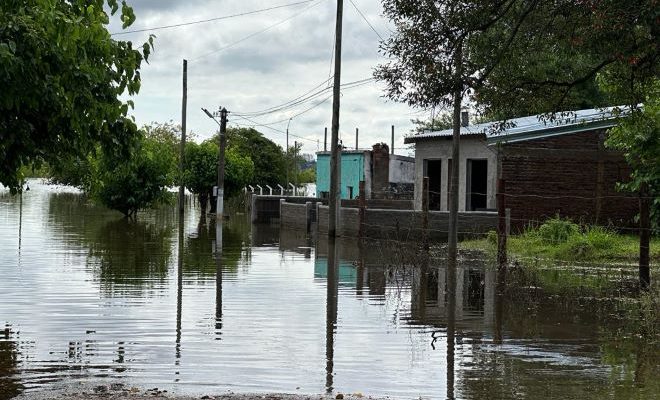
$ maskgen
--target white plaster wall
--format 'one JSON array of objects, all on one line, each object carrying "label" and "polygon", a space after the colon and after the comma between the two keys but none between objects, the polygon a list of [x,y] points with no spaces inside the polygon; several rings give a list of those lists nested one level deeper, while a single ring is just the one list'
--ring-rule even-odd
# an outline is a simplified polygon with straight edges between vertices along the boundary
[{"label": "white plaster wall", "polygon": [[395,155],[390,155],[389,164],[389,182],[394,183],[413,183],[415,180],[415,160],[408,157]]},{"label": "white plaster wall", "polygon": [[[488,159],[488,167],[487,208],[496,208],[497,158],[495,150],[487,147],[484,140],[479,137],[461,137],[460,148],[459,177],[459,211],[465,211],[466,205],[466,187],[467,159]],[[423,171],[425,159],[442,159],[441,172],[441,210],[448,210],[447,198],[448,186],[448,161],[451,157],[452,149],[452,143],[451,138],[441,138],[416,142],[415,147],[415,209],[421,210],[422,202]]]}]

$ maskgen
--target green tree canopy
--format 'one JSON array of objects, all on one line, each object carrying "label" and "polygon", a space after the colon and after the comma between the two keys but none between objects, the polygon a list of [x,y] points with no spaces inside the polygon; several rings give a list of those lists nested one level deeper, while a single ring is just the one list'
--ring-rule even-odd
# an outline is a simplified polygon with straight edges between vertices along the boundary
[{"label": "green tree canopy", "polygon": [[19,188],[21,166],[45,161],[54,166],[71,157],[83,158],[100,143],[106,152],[125,155],[137,132],[133,123],[127,116],[133,101],[120,101],[119,96],[126,93],[132,95],[140,91],[140,66],[148,57],[152,48],[153,37],[137,49],[131,42],[113,39],[107,29],[111,15],[119,13],[124,29],[133,23],[135,15],[125,1],[111,0],[79,0],[61,1],[39,0],[3,0],[0,5],[0,117],[0,182],[15,191]]},{"label": "green tree canopy", "polygon": [[238,154],[250,155],[254,165],[254,175],[250,182],[261,184],[262,186],[267,185],[275,186],[285,182],[287,161],[283,149],[272,141],[263,136],[263,134],[252,128],[227,128],[227,138],[228,148],[233,150]]},{"label": "green tree canopy", "polygon": [[382,52],[390,60],[376,68],[375,76],[387,84],[387,97],[421,108],[432,108],[452,103],[457,92],[479,107],[482,113],[501,118],[602,105],[608,102],[594,81],[599,73],[616,68],[623,69],[623,75],[643,80],[657,75],[658,9],[655,0],[553,1],[502,0],[494,1],[476,0],[464,1],[446,0],[424,1],[384,0],[385,15],[391,19],[396,29],[392,36],[381,43]]}]

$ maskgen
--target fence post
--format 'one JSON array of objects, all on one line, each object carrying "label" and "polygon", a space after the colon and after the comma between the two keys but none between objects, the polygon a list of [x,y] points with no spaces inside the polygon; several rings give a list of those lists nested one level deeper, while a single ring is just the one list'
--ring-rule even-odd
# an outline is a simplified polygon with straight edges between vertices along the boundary
[{"label": "fence post", "polygon": [[505,180],[500,178],[497,182],[497,200],[498,222],[498,269],[501,276],[498,278],[504,280],[505,278],[507,263],[507,224],[505,200]]},{"label": "fence post", "polygon": [[422,241],[424,250],[429,250],[429,223],[428,219],[429,207],[429,179],[426,175],[424,178],[423,176],[422,201]]},{"label": "fence post", "polygon": [[358,202],[359,220],[359,225],[358,236],[361,241],[365,234],[365,218],[366,198],[365,181],[361,180],[359,183],[359,198]]},{"label": "fence post", "polygon": [[640,199],[639,203],[640,207],[640,228],[639,267],[639,271],[640,287],[647,290],[650,285],[650,270],[649,266],[650,262],[650,197],[647,184],[643,184],[640,191]]}]

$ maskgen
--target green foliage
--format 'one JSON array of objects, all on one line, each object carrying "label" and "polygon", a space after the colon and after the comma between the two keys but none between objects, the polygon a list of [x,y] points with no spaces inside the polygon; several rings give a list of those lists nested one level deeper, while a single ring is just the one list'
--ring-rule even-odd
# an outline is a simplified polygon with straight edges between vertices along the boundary
[{"label": "green foliage", "polygon": [[176,154],[167,143],[159,142],[153,138],[142,136],[133,148],[128,158],[116,159],[113,155],[103,154],[100,160],[97,178],[90,185],[94,197],[99,199],[102,204],[112,209],[118,210],[127,216],[133,216],[141,209],[154,206],[159,203],[168,201],[170,197],[167,187],[173,185],[176,165]]},{"label": "green foliage", "polygon": [[[136,49],[131,41],[120,41],[113,39],[107,29],[110,17],[119,11],[118,0],[107,0],[110,15],[104,10],[105,0],[69,1],[29,0],[3,0],[0,5],[0,117],[0,182],[16,191],[22,178],[21,166],[45,162],[56,168],[61,160],[68,161],[75,158],[82,160],[100,144],[106,153],[114,153],[119,157],[125,157],[136,132],[133,122],[127,116],[133,101],[122,101],[118,98],[123,94],[134,95],[140,88],[140,69],[142,62],[147,60],[153,45],[153,37]],[[120,15],[125,28],[136,19],[132,9],[122,0]]]},{"label": "green foliage", "polygon": [[579,232],[579,226],[567,219],[563,219],[559,217],[555,217],[544,222],[538,229],[538,235],[544,242],[552,244],[557,244],[566,242],[571,237]]},{"label": "green foliage", "polygon": [[297,183],[312,183],[316,182],[316,172],[315,168],[308,168],[299,172]]},{"label": "green foliage", "polygon": [[391,37],[381,42],[381,51],[388,61],[378,67],[375,72],[376,78],[387,83],[386,94],[389,98],[423,109],[451,105],[456,95],[465,96],[484,114],[500,118],[582,108],[607,104],[595,80],[598,73],[612,69],[642,81],[658,75],[657,5],[654,0],[624,1],[612,0],[583,2],[563,1],[544,2],[519,0],[494,2],[485,0],[416,2],[384,0],[384,15],[392,21],[395,30]]},{"label": "green foliage", "polygon": [[416,119],[412,119],[413,127],[411,133],[414,134],[420,134],[431,131],[450,129],[452,126],[452,115],[446,113],[442,113],[438,115],[432,115],[428,120]]},{"label": "green foliage", "polygon": [[[199,144],[192,142],[186,143],[185,166],[184,178],[186,187],[194,194],[201,195],[200,201],[205,202],[210,195],[213,187],[217,182],[218,143],[214,140],[207,140]],[[225,155],[225,197],[230,197],[237,193],[253,179],[255,168],[251,156],[239,153],[237,148],[227,148]]]},{"label": "green foliage", "polygon": [[[646,87],[636,86],[637,90],[645,95],[643,108],[634,107],[628,117],[621,119],[618,125],[610,130],[606,143],[608,147],[621,151],[626,158],[627,163],[632,167],[631,181],[621,183],[620,189],[638,193],[645,185],[648,190],[648,194],[651,198],[651,218],[655,228],[660,228],[660,79],[655,79]],[[602,82],[608,92],[620,99],[619,85],[610,83],[613,78],[604,76]]]},{"label": "green foliage", "polygon": [[192,142],[187,142],[185,150],[185,160],[184,179],[186,188],[191,192],[198,195],[203,193],[207,194],[211,192],[212,188],[217,182],[217,173],[218,145],[214,141],[208,140],[199,144]]},{"label": "green foliage", "polygon": [[228,149],[236,152],[236,154],[249,155],[253,162],[254,166],[254,174],[250,182],[258,183],[263,186],[268,185],[273,187],[280,183],[284,183],[286,179],[287,161],[282,148],[270,140],[266,138],[259,132],[252,128],[227,128],[227,141]]},{"label": "green foliage", "polygon": [[255,164],[249,154],[239,153],[238,148],[228,148],[225,157],[225,189],[226,197],[231,197],[242,189],[253,180],[255,173]]}]

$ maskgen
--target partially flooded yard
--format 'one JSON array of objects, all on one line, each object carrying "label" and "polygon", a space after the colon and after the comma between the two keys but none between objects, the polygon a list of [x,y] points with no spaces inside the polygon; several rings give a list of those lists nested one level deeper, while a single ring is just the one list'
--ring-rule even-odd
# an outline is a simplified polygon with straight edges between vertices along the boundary
[{"label": "partially flooded yard", "polygon": [[245,216],[235,213],[222,227],[222,259],[214,258],[216,224],[190,205],[181,231],[174,206],[139,215],[138,222],[129,222],[114,213],[86,203],[80,194],[70,188],[46,186],[34,180],[22,198],[0,192],[0,399],[98,385],[166,389],[168,394],[197,396],[228,393],[347,394],[394,398],[473,399],[550,399],[657,398],[660,392],[660,357],[657,301],[631,298],[625,282],[635,277],[620,273],[618,289],[605,299],[591,296],[587,288],[563,293],[538,286],[562,278],[560,267],[529,277],[512,266],[515,287],[497,297],[495,265],[481,253],[466,253],[456,274],[456,299],[446,295],[448,278],[442,257],[423,258],[411,244],[338,240],[335,245],[274,226],[250,226]]}]

